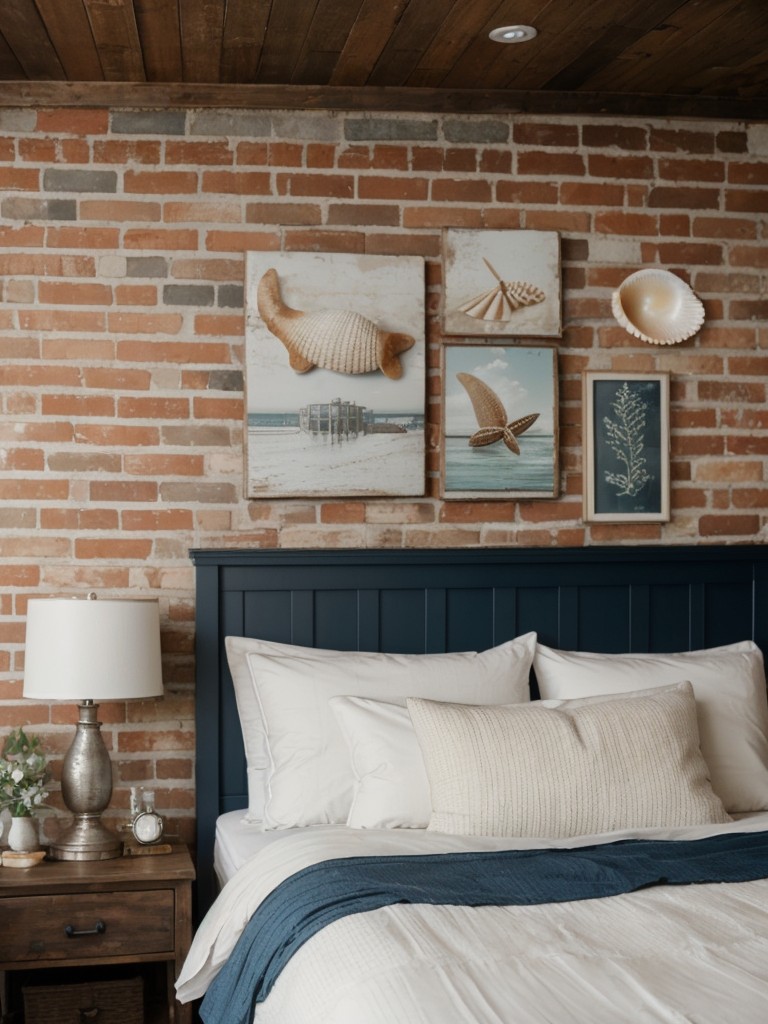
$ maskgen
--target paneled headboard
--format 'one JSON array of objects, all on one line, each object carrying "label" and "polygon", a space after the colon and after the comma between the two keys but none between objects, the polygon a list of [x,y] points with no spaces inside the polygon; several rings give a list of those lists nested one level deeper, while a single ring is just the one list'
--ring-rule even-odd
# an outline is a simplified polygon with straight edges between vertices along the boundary
[{"label": "paneled headboard", "polygon": [[196,650],[198,909],[203,911],[214,897],[213,847],[216,816],[247,805],[245,759],[234,694],[224,649],[226,635],[247,636],[322,648],[418,653],[485,649],[533,629],[545,644],[565,649],[607,652],[692,650],[751,638],[768,651],[768,548],[760,546],[711,546],[560,549],[360,550],[192,550],[191,556],[196,568]]}]

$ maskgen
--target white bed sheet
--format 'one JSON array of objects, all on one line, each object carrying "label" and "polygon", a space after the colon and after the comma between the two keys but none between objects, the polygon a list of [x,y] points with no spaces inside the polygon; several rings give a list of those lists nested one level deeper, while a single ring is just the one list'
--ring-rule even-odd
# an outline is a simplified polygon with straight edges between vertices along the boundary
[{"label": "white bed sheet", "polygon": [[[254,856],[267,845],[290,834],[302,833],[306,835],[310,829],[306,828],[287,830],[262,830],[262,823],[258,821],[249,821],[245,819],[243,809],[221,814],[216,823],[214,853],[214,869],[221,888]],[[330,826],[319,825],[310,827],[312,831],[344,828],[336,825]]]},{"label": "white bed sheet", "polygon": [[[257,1007],[254,1024],[540,1024],[723,1024],[725,1011],[741,1024],[766,1024],[768,996],[768,880],[738,884],[656,887],[606,899],[522,907],[466,907],[396,906],[347,917],[325,928],[302,946],[283,971],[268,999]],[[228,956],[254,909],[275,885],[303,867],[333,857],[589,845],[624,838],[698,838],[717,833],[768,830],[768,811],[721,826],[617,833],[557,841],[457,837],[411,830],[356,831],[333,825],[320,833],[305,828],[270,841],[234,875],[199,929],[176,986],[182,1002],[201,996]]]}]

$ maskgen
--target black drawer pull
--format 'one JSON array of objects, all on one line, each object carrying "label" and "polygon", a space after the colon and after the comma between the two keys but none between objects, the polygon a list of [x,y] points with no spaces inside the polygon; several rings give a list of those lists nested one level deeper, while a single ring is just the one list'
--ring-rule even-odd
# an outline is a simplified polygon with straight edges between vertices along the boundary
[{"label": "black drawer pull", "polygon": [[105,932],[106,928],[106,924],[102,920],[97,920],[94,927],[92,929],[84,930],[76,930],[73,925],[70,924],[65,926],[64,931],[68,938],[74,938],[82,936],[101,934]]}]

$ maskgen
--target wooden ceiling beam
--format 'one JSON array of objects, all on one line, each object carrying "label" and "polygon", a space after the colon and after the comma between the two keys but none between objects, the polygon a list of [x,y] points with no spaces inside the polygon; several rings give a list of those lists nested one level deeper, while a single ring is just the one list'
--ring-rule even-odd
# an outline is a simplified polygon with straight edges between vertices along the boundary
[{"label": "wooden ceiling beam", "polygon": [[72,106],[137,108],[152,107],[202,107],[206,108],[328,110],[375,113],[398,112],[449,114],[545,114],[610,115],[648,117],[677,117],[747,121],[768,121],[768,107],[762,98],[689,95],[639,95],[577,92],[449,89],[394,87],[358,87],[150,83],[5,81],[0,92],[0,107]]}]

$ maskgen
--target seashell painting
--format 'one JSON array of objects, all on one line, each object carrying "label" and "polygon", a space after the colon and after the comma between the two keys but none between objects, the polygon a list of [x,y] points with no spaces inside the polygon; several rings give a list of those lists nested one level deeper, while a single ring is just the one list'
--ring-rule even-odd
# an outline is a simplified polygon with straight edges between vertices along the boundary
[{"label": "seashell painting", "polygon": [[425,445],[426,367],[424,261],[421,257],[339,253],[254,251],[246,254],[245,299],[245,491],[247,498],[422,496],[426,488]]},{"label": "seashell painting", "polygon": [[510,321],[516,311],[527,306],[531,306],[544,301],[546,295],[541,288],[526,282],[503,280],[487,259],[483,258],[483,261],[498,282],[497,287],[473,297],[458,308],[469,316],[491,321]]},{"label": "seashell painting", "polygon": [[274,268],[269,268],[260,279],[257,290],[257,306],[266,326],[287,348],[291,368],[299,373],[305,373],[317,366],[343,374],[361,374],[380,370],[393,381],[402,377],[403,369],[399,356],[415,345],[415,338],[405,333],[384,331],[368,318],[352,310],[338,309],[304,312],[291,308],[283,302],[278,274]]},{"label": "seashell painting", "polygon": [[482,447],[502,440],[508,449],[517,455],[521,454],[517,437],[531,427],[539,417],[539,413],[529,414],[507,423],[507,415],[503,404],[497,394],[482,380],[466,372],[460,372],[456,376],[467,392],[471,400],[479,428],[469,439],[469,446],[474,447]]},{"label": "seashell painting", "polygon": [[559,237],[556,232],[524,230],[494,231],[446,229],[443,233],[444,281],[443,328],[447,335],[509,335],[555,337],[561,334],[561,297]]},{"label": "seashell painting", "polygon": [[501,344],[484,342],[449,342],[443,345],[443,435],[441,449],[441,475],[442,495],[446,500],[545,498],[555,497],[558,492],[558,394],[557,349],[550,345]]}]

